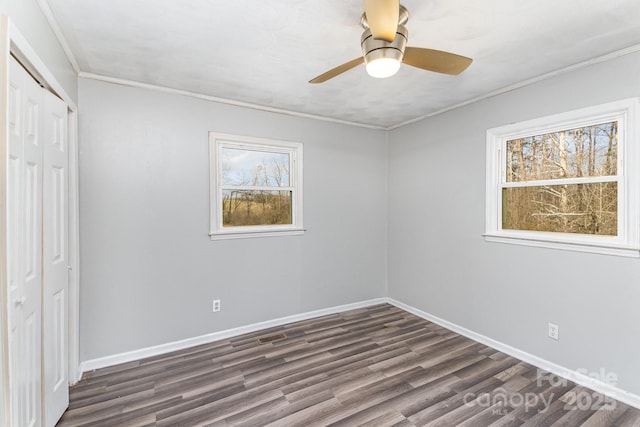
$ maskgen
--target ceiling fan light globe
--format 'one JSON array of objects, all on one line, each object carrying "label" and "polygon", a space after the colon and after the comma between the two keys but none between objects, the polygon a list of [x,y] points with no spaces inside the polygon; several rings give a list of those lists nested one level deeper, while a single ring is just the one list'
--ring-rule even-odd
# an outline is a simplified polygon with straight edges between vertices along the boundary
[{"label": "ceiling fan light globe", "polygon": [[398,25],[395,39],[391,42],[374,39],[370,29],[366,29],[363,33],[361,39],[361,45],[367,72],[370,76],[378,78],[384,78],[389,77],[397,73],[403,60],[404,52],[408,36],[406,28],[402,25]]},{"label": "ceiling fan light globe", "polygon": [[379,78],[385,78],[390,77],[397,73],[400,67],[400,61],[394,58],[385,57],[381,57],[366,63],[366,70],[368,74],[372,77]]}]

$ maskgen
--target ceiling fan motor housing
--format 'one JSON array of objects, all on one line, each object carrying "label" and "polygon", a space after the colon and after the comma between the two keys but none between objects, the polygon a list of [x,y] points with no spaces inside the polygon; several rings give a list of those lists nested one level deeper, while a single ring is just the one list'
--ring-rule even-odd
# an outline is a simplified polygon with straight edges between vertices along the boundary
[{"label": "ceiling fan motor housing", "polygon": [[408,30],[402,25],[398,25],[395,39],[391,42],[383,40],[378,40],[373,37],[370,29],[367,28],[362,35],[361,40],[362,50],[365,62],[367,64],[381,58],[387,58],[402,62],[403,57],[408,37]]}]

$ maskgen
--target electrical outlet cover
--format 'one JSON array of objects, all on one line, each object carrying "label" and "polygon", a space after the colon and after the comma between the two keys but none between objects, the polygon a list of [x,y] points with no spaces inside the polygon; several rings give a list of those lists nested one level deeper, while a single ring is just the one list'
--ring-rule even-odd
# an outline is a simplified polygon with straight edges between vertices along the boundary
[{"label": "electrical outlet cover", "polygon": [[553,339],[556,340],[560,339],[559,338],[559,326],[555,324],[551,323],[549,323],[548,326],[548,336]]}]

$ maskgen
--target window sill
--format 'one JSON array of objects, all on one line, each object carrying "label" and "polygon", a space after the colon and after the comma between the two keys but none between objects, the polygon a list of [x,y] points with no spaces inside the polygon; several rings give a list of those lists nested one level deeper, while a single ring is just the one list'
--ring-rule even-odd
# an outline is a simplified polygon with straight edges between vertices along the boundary
[{"label": "window sill", "polygon": [[543,236],[538,236],[527,233],[527,236],[519,235],[496,233],[485,233],[483,236],[486,242],[490,242],[503,243],[535,247],[591,253],[634,258],[640,258],[640,248],[636,247],[628,246],[609,241],[598,242],[597,238],[587,242],[583,241],[566,239],[554,239]]},{"label": "window sill", "polygon": [[299,228],[285,228],[287,229],[267,230],[262,230],[260,231],[256,230],[228,231],[213,233],[209,235],[211,240],[220,240],[241,239],[250,238],[271,237],[288,236],[303,235],[307,229]]}]

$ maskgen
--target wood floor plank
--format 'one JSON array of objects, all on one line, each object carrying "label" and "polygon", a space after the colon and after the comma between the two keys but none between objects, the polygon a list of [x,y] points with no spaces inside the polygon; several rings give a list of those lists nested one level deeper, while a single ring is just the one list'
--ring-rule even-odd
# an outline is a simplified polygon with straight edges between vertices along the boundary
[{"label": "wood floor plank", "polygon": [[[64,427],[149,427],[232,426],[236,427],[275,426],[429,426],[496,427],[533,426],[640,427],[640,410],[617,401],[609,408],[580,408],[570,405],[571,393],[587,393],[596,400],[596,393],[569,381],[539,381],[541,373],[535,367],[388,304],[372,306],[279,326],[173,352],[85,373],[82,380],[70,390],[70,405],[57,426]],[[276,334],[285,335],[264,343],[258,340]]]},{"label": "wood floor plank", "polygon": [[635,409],[627,407],[627,409],[623,415],[619,418],[615,420],[615,427],[640,427],[640,418],[638,417]]},{"label": "wood floor plank", "polygon": [[328,390],[323,390],[312,395],[308,395],[303,398],[293,401],[287,399],[289,404],[280,409],[259,413],[243,421],[235,423],[231,423],[226,420],[228,424],[237,427],[252,427],[264,425],[282,420],[292,414],[300,412],[308,408],[315,407],[319,407],[329,401],[335,401],[333,394]]}]

